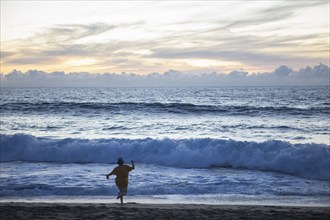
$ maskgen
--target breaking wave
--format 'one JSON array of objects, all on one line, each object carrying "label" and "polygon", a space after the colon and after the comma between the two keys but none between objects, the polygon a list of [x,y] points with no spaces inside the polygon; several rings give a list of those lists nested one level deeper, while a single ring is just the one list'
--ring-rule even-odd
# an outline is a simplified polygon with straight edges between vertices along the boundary
[{"label": "breaking wave", "polygon": [[299,176],[305,178],[323,180],[330,180],[330,149],[328,145],[320,144],[292,144],[284,141],[270,140],[262,143],[242,141],[214,139],[210,138],[194,139],[153,139],[149,138],[141,139],[75,139],[71,138],[63,139],[59,139],[39,138],[34,136],[22,134],[6,135],[1,134],[0,157],[0,162],[19,161],[42,162],[71,163],[114,163],[119,156],[129,159],[133,159],[137,162],[177,167],[192,168],[200,168],[223,167],[243,168],[255,170],[264,170],[281,172]]}]

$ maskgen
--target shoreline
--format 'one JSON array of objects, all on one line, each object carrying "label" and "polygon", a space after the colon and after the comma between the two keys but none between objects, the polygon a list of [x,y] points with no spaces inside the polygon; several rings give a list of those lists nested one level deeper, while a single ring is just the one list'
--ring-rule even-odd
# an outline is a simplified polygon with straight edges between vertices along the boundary
[{"label": "shoreline", "polygon": [[134,203],[132,202],[121,205],[117,203],[40,203],[34,202],[30,203],[26,202],[0,202],[0,220],[19,219],[69,219],[143,219],[231,219],[330,219],[330,206],[326,207],[312,206],[277,206],[255,205],[216,205],[194,204],[160,204]]},{"label": "shoreline", "polygon": [[[330,207],[330,196],[315,197],[297,196],[275,196],[271,197],[267,196],[262,197],[235,195],[237,196],[215,195],[206,194],[204,195],[177,195],[131,196],[126,196],[123,202],[130,204],[148,204],[171,205],[175,204],[188,205],[197,205],[204,204],[202,205],[235,206],[259,206],[302,207]],[[119,201],[113,196],[41,196],[19,197],[0,197],[0,203],[53,203],[57,204],[61,203],[68,204],[72,203],[77,204],[115,204]]]}]

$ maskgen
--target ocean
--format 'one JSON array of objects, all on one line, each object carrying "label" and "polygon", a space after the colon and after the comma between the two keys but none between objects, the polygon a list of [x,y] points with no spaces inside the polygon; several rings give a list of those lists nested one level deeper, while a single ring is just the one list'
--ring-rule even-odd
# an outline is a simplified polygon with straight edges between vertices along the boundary
[{"label": "ocean", "polygon": [[0,174],[0,201],[63,201],[114,202],[117,192],[113,177],[106,181],[105,175],[114,168],[118,157],[123,157],[128,164],[134,159],[137,168],[130,173],[127,201],[135,202],[229,204],[330,205],[330,87],[181,87],[161,88],[1,88],[0,114],[1,118]]}]

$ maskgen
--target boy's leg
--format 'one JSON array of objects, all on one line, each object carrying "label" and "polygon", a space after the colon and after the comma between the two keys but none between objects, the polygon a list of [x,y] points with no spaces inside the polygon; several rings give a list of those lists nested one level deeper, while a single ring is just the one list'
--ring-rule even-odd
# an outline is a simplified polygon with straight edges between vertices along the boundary
[{"label": "boy's leg", "polygon": [[123,195],[121,193],[120,198],[121,204],[123,204]]},{"label": "boy's leg", "polygon": [[121,188],[120,191],[119,198],[120,196],[121,204],[123,204],[123,196],[126,195],[127,191],[127,188]]}]

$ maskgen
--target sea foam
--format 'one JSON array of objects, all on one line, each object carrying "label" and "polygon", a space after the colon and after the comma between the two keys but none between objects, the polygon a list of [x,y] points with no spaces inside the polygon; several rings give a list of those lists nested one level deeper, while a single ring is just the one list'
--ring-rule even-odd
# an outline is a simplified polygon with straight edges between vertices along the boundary
[{"label": "sea foam", "polygon": [[310,179],[325,180],[330,180],[330,149],[328,145],[320,144],[292,144],[288,142],[274,140],[270,140],[263,143],[242,141],[214,139],[210,138],[192,139],[153,139],[149,138],[141,139],[77,139],[70,138],[60,139],[39,138],[34,136],[22,134],[16,134],[14,135],[1,135],[0,156],[0,162],[19,161],[42,162],[73,163],[114,163],[119,156],[123,157],[128,160],[134,159],[136,162],[176,167],[193,168],[228,167],[282,172]]}]

